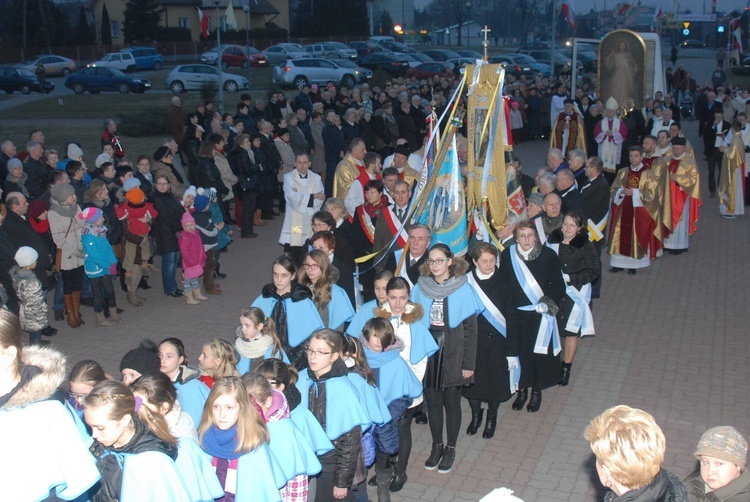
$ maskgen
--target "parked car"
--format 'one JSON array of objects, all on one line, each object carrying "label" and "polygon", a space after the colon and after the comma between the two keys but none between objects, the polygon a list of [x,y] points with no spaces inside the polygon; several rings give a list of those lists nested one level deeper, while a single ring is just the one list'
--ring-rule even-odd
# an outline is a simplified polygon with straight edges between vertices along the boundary
[{"label": "parked car", "polygon": [[323,44],[311,44],[303,46],[306,52],[307,52],[314,57],[323,58],[333,58],[338,57],[337,51],[332,48],[328,47],[329,48],[324,47]]},{"label": "parked car", "polygon": [[[555,50],[554,74],[559,75],[563,73],[570,73],[572,66],[572,60],[559,50]],[[523,49],[519,49],[518,54],[526,54],[537,60],[537,61],[551,66],[552,49],[535,49],[529,50]],[[577,61],[577,70],[579,71],[583,70],[583,65],[581,61]]]},{"label": "parked car", "polygon": [[107,54],[99,60],[90,63],[86,66],[95,67],[102,67],[113,68],[125,72],[135,69],[136,65],[135,59],[132,53],[126,52],[115,52]]},{"label": "parked car", "polygon": [[457,50],[456,52],[461,56],[466,58],[470,58],[474,60],[481,59],[483,59],[483,54],[473,50]]},{"label": "parked car", "polygon": [[355,62],[349,59],[330,59],[330,61],[339,66],[343,68],[347,68],[354,73],[357,83],[362,83],[366,82],[373,77],[373,71],[369,69],[360,66]]},{"label": "parked car", "polygon": [[431,62],[433,60],[427,56],[423,56],[422,54],[414,53],[395,53],[400,57],[407,60],[409,64],[410,68],[413,68],[427,62]]},{"label": "parked car", "polygon": [[413,76],[420,80],[430,78],[436,75],[448,77],[453,72],[454,65],[444,62],[431,62],[427,63],[423,63],[413,68],[408,69],[405,74],[408,78]]},{"label": "parked car", "polygon": [[532,58],[523,54],[501,54],[488,57],[488,62],[492,64],[506,64],[506,74],[508,73],[512,74],[517,78],[524,76],[528,79],[533,78],[535,71],[527,59],[531,60]]},{"label": "parked car", "polygon": [[[176,94],[188,91],[200,91],[206,86],[211,86],[218,89],[218,70],[215,66],[211,66],[203,64],[188,64],[175,67],[168,75],[166,79],[166,87]],[[250,89],[250,83],[246,78],[232,73],[223,73],[222,77],[223,89],[228,92],[236,92]]]},{"label": "parked car", "polygon": [[76,73],[67,76],[65,82],[65,87],[71,89],[77,94],[81,94],[88,91],[94,94],[104,91],[114,91],[124,94],[129,92],[142,93],[151,88],[151,83],[146,79],[139,77],[132,77],[115,68],[93,66],[89,66]]},{"label": "parked car", "polygon": [[31,92],[50,93],[54,88],[54,84],[46,80],[44,86],[41,85],[37,76],[34,72],[23,66],[7,66],[5,67],[0,67],[0,90],[4,91],[8,94],[18,91],[24,94],[28,94]]},{"label": "parked car", "polygon": [[257,49],[253,47],[244,47],[243,50],[248,56],[250,60],[250,65],[253,67],[267,67],[271,65],[268,59],[262,52]]},{"label": "parked car", "polygon": [[20,66],[35,71],[40,62],[44,68],[46,76],[62,75],[65,76],[76,71],[77,67],[76,63],[72,59],[57,55],[39,55],[25,62]]},{"label": "parked car", "polygon": [[164,65],[164,58],[155,48],[149,47],[140,47],[134,46],[123,50],[120,52],[128,52],[132,54],[135,59],[135,67],[139,70],[145,70],[149,69],[158,70]]},{"label": "parked car", "polygon": [[395,53],[399,53],[412,54],[418,52],[414,49],[404,44],[399,42],[387,41],[383,41],[378,43],[385,48]]},{"label": "parked car", "polygon": [[310,53],[308,53],[300,44],[282,43],[270,47],[263,51],[263,53],[269,61],[270,65],[276,66],[283,61],[290,59],[295,59],[313,57]]},{"label": "parked car", "polygon": [[369,37],[368,41],[376,43],[381,44],[385,42],[396,42],[395,38],[392,36],[372,36],[370,37]]},{"label": "parked car", "polygon": [[684,41],[680,43],[680,47],[687,49],[701,49],[705,47],[702,41],[700,40],[692,39],[688,39],[690,40],[684,40]]},{"label": "parked car", "polygon": [[422,51],[422,53],[430,57],[435,61],[446,61],[450,59],[454,59],[462,57],[461,55],[454,51],[445,49],[432,49],[430,50]]},{"label": "parked car", "polygon": [[352,49],[342,42],[333,41],[331,42],[325,42],[321,44],[326,50],[330,51],[335,50],[337,54],[331,57],[338,59],[348,59],[353,61],[357,59],[358,55],[356,50]]},{"label": "parked car", "polygon": [[351,42],[347,45],[356,51],[359,57],[365,56],[365,55],[373,53],[387,53],[391,52],[379,44],[372,42],[365,42],[357,41],[355,42]]},{"label": "parked car", "polygon": [[472,64],[476,64],[477,59],[473,58],[465,57],[460,58],[452,59],[445,62],[452,66],[454,73],[463,68],[467,65]]},{"label": "parked car", "polygon": [[[250,66],[250,60],[245,53],[245,49],[243,47],[236,45],[222,46],[222,57],[221,62],[222,68],[236,67],[247,68]],[[216,64],[218,56],[218,52],[216,48],[214,48],[201,54],[201,62],[211,65]]]},{"label": "parked car", "polygon": [[[579,50],[577,54],[577,60],[581,62],[585,71],[592,73],[596,73],[598,66],[598,56],[594,53]],[[560,51],[568,57],[572,59],[572,49],[563,49]]]},{"label": "parked car", "polygon": [[374,71],[380,69],[392,76],[404,76],[409,67],[408,61],[398,55],[378,53],[370,53],[359,58],[358,63],[359,65]]},{"label": "parked car", "polygon": [[530,50],[547,49],[551,49],[551,42],[547,41],[536,41],[534,42],[530,42],[521,46],[520,50]]},{"label": "parked car", "polygon": [[338,82],[345,87],[353,87],[357,81],[356,70],[340,66],[329,60],[320,58],[302,58],[289,60],[281,63],[273,68],[273,82],[283,86],[291,86],[297,88],[308,86],[312,83],[324,84],[329,81]]}]

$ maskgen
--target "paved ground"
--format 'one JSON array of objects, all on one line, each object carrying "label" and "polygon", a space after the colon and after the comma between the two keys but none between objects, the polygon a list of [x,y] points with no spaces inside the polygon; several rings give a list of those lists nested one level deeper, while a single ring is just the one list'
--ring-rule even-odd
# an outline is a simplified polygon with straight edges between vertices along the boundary
[{"label": "paved ground", "polygon": [[[683,478],[696,464],[691,454],[702,432],[715,425],[733,425],[747,435],[748,396],[746,363],[750,344],[744,320],[747,275],[744,262],[750,238],[747,217],[732,222],[719,217],[716,199],[706,199],[689,254],[662,257],[636,276],[605,274],[601,299],[594,306],[598,336],[582,341],[574,366],[571,386],[546,390],[541,411],[535,414],[510,410],[510,403],[502,404],[496,437],[489,441],[461,433],[455,470],[448,475],[425,471],[421,466],[430,450],[428,426],[414,425],[415,443],[407,486],[392,498],[396,501],[475,501],[494,488],[506,485],[527,501],[591,501],[600,499],[600,487],[593,466],[593,458],[581,432],[590,419],[608,407],[621,403],[645,409],[654,415],[666,433],[668,444],[665,466]],[[86,325],[77,331],[55,322],[60,331],[53,343],[69,355],[71,364],[83,358],[95,358],[111,373],[117,376],[121,357],[144,337],[159,340],[172,335],[184,340],[192,363],[196,363],[201,344],[215,336],[232,339],[241,308],[250,304],[270,277],[270,263],[282,250],[276,242],[281,221],[259,229],[260,239],[236,241],[222,260],[222,267],[230,276],[221,282],[224,294],[194,307],[162,294],[158,277],[151,279],[154,288],[142,294],[149,299],[142,309],[125,304],[125,295],[118,291],[118,300],[125,310],[123,325],[106,329],[95,329],[92,309],[83,309]],[[521,144],[518,149],[528,171],[542,164],[546,144]],[[684,125],[692,144],[700,146],[695,122]],[[468,406],[464,407],[464,428],[468,421]],[[700,163],[705,187],[705,162]]]}]

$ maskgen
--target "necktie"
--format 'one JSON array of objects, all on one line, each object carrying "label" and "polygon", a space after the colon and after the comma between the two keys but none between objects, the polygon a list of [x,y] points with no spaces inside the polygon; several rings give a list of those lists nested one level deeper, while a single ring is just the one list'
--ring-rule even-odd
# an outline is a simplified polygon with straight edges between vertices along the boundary
[{"label": "necktie", "polygon": [[397,210],[397,216],[400,221],[403,222],[403,209],[399,208]]},{"label": "necktie", "polygon": [[410,266],[414,267],[413,266],[415,265],[417,260],[413,258],[411,258],[410,262]]}]

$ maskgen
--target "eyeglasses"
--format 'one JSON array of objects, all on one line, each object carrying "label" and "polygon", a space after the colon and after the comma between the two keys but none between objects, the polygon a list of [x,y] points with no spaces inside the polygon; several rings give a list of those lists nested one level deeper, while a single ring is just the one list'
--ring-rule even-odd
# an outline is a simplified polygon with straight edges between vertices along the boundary
[{"label": "eyeglasses", "polygon": [[169,184],[169,182],[157,182],[156,185],[159,186],[168,186]]},{"label": "eyeglasses", "polygon": [[307,270],[317,270],[319,269],[319,265],[317,264],[308,264],[306,263],[302,266]]},{"label": "eyeglasses", "polygon": [[67,393],[72,399],[77,400],[77,401],[82,400],[90,394],[88,393],[76,393],[71,391]]},{"label": "eyeglasses", "polygon": [[429,259],[425,262],[429,265],[433,265],[433,264],[437,265],[441,265],[448,261],[451,258],[443,258],[439,259]]},{"label": "eyeglasses", "polygon": [[326,356],[330,355],[332,353],[330,351],[326,352],[320,351],[316,351],[308,348],[307,350],[306,348],[306,353],[309,357],[313,357]]}]

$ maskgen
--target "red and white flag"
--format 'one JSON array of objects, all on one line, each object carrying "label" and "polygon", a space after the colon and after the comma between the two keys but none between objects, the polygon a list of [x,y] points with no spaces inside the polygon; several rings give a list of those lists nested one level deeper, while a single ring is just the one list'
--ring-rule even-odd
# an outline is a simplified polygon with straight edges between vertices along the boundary
[{"label": "red and white flag", "polygon": [[665,13],[663,9],[659,6],[655,10],[653,19],[658,22],[661,20]]},{"label": "red and white flag", "polygon": [[209,18],[203,12],[200,8],[197,8],[198,11],[199,21],[203,38],[208,38],[209,32]]},{"label": "red and white flag", "polygon": [[563,0],[562,7],[562,12],[566,20],[571,28],[576,28],[576,22],[575,15],[571,0]]}]

